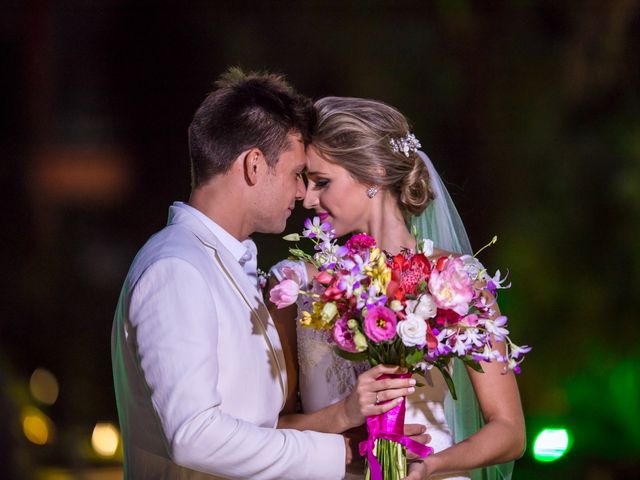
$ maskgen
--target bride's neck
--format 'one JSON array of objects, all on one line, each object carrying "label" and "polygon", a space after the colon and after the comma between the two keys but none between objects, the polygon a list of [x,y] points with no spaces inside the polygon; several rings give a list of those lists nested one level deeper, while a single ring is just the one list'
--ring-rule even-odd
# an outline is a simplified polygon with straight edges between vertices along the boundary
[{"label": "bride's neck", "polygon": [[407,228],[402,214],[394,198],[390,197],[379,203],[377,208],[372,211],[367,227],[365,231],[375,239],[378,246],[382,249],[393,254],[397,254],[403,249],[415,249],[416,245],[415,239]]}]

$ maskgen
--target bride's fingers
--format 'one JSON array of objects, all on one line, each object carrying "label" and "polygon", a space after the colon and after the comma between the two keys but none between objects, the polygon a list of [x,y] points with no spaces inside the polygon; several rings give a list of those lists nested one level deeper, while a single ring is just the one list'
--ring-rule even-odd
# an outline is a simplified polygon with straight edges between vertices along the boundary
[{"label": "bride's fingers", "polygon": [[395,365],[380,364],[361,374],[364,376],[371,377],[375,379],[384,374],[397,374],[406,373],[408,369]]},{"label": "bride's fingers", "polygon": [[405,399],[402,397],[398,397],[385,403],[381,403],[375,404],[371,403],[367,405],[363,406],[362,411],[365,416],[373,416],[382,414],[394,408],[401,403]]},{"label": "bride's fingers", "polygon": [[411,394],[415,392],[415,387],[409,386],[410,387],[381,390],[372,393],[371,397],[373,401],[370,403],[378,404],[401,397],[404,397]]},{"label": "bride's fingers", "polygon": [[402,388],[407,388],[415,386],[416,380],[412,378],[404,378],[392,379],[388,379],[376,380],[368,383],[367,387],[376,392],[387,390]]}]

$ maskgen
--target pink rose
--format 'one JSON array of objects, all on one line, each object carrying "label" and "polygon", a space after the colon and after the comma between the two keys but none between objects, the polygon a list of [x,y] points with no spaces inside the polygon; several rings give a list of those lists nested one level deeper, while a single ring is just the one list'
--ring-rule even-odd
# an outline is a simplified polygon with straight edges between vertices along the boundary
[{"label": "pink rose", "polygon": [[469,310],[469,305],[473,298],[474,292],[472,282],[468,275],[465,271],[463,262],[458,258],[452,258],[443,265],[442,271],[433,270],[429,279],[429,289],[436,303],[439,308],[452,310],[459,315],[466,315]]},{"label": "pink rose", "polygon": [[280,309],[291,305],[296,302],[300,289],[299,285],[296,281],[287,278],[283,280],[270,291],[270,301],[276,305]]},{"label": "pink rose", "polygon": [[372,340],[377,343],[394,338],[396,331],[397,320],[396,315],[391,309],[383,306],[376,306],[369,309],[365,318],[364,325],[365,334]]}]

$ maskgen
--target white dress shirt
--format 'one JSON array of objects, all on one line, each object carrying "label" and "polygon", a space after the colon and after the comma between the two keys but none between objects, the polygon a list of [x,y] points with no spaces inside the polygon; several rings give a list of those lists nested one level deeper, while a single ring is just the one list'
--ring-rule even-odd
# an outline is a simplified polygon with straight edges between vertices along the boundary
[{"label": "white dress shirt", "polygon": [[228,232],[209,217],[197,209],[183,202],[174,202],[174,206],[184,209],[197,218],[216,236],[233,256],[238,261],[254,284],[258,285],[257,270],[257,247],[254,241],[250,238],[240,241]]}]

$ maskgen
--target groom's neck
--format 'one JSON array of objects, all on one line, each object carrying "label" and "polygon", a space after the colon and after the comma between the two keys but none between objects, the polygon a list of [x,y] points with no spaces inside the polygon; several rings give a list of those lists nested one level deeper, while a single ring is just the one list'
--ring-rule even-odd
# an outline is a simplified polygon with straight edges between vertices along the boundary
[{"label": "groom's neck", "polygon": [[253,232],[252,227],[249,221],[251,216],[246,207],[246,198],[243,200],[242,196],[237,188],[234,189],[228,182],[225,184],[219,180],[207,182],[207,184],[193,189],[188,202],[189,205],[197,209],[211,219],[222,228],[234,237],[240,241],[247,239]]}]

